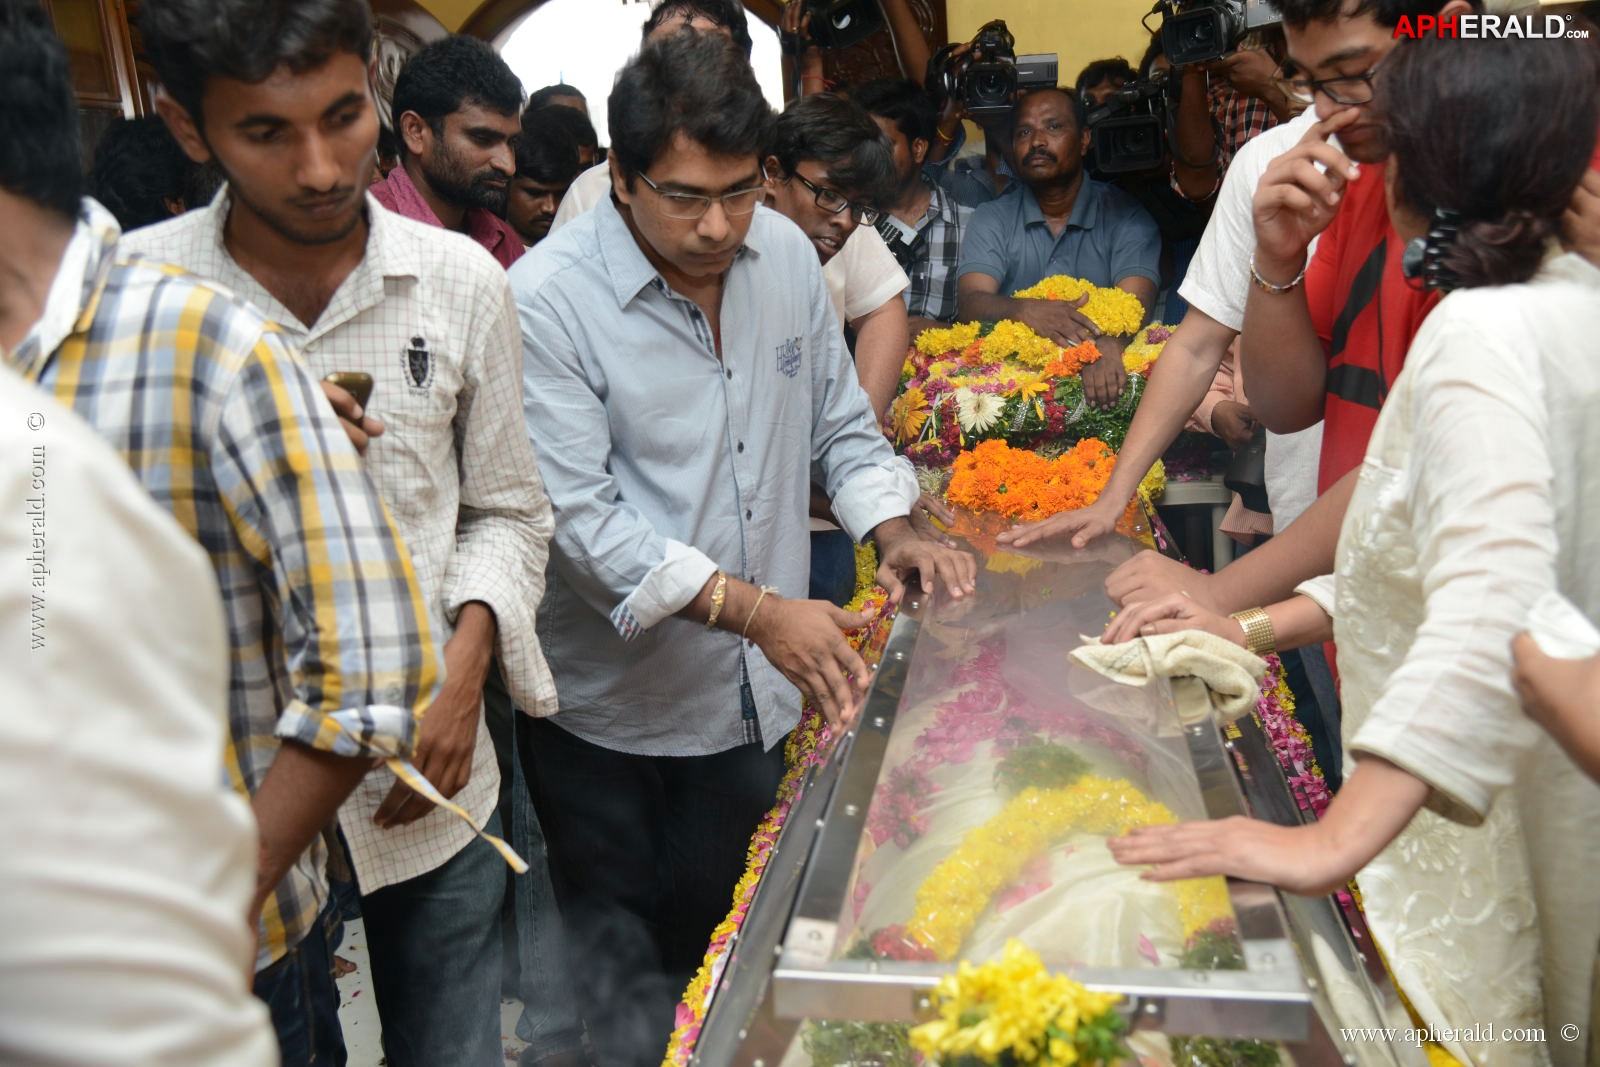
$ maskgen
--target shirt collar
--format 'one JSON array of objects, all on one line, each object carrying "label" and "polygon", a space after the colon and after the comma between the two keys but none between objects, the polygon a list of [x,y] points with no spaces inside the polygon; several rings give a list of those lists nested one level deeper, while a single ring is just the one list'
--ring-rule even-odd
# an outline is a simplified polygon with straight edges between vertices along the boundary
[{"label": "shirt collar", "polygon": [[57,350],[68,338],[89,328],[109,271],[115,259],[115,247],[120,231],[115,218],[95,200],[86,197],[81,200],[78,218],[48,291],[41,317],[24,338],[12,358],[16,370],[34,381],[42,374]]},{"label": "shirt collar", "polygon": [[938,184],[930,183],[931,195],[930,202],[922,221],[924,226],[936,218],[941,220],[948,225],[953,225],[958,219],[957,207],[954,201]]},{"label": "shirt collar", "polygon": [[[624,309],[648,285],[660,277],[659,272],[645,255],[611,196],[607,194],[594,208],[600,250],[619,308]],[[736,254],[734,261],[735,268],[746,255],[759,256],[764,239],[762,232],[766,221],[762,216],[771,210],[759,204],[744,243]]]},{"label": "shirt collar", "polygon": [[[1093,229],[1099,222],[1101,211],[1100,184],[1085,174],[1080,190],[1064,229]],[[1048,224],[1031,187],[1023,185],[1024,195],[1022,208],[1024,225]]]},{"label": "shirt collar", "polygon": [[[410,177],[404,164],[394,166],[380,183],[394,199],[394,212],[411,219],[441,228],[446,228]],[[469,207],[465,212],[466,235],[504,262],[501,250],[508,242],[514,242],[516,254],[509,257],[512,261],[521,254],[522,246],[514,231],[502,220],[489,211],[480,207]]]}]

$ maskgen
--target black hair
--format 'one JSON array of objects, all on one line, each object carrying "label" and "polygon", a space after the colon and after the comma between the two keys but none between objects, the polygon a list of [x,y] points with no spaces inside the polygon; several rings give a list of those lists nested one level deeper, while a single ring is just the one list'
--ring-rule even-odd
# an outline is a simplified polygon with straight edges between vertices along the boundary
[{"label": "black hair", "polygon": [[1108,79],[1120,79],[1125,83],[1135,81],[1138,75],[1126,58],[1119,57],[1091,61],[1079,74],[1074,84],[1075,92],[1081,93],[1100,84]]},{"label": "black hair", "polygon": [[1060,86],[1044,86],[1027,90],[1017,101],[1017,105],[1008,115],[1006,127],[1008,131],[1014,129],[1016,116],[1020,109],[1022,100],[1031,95],[1049,93],[1059,93],[1066,98],[1077,127],[1080,132],[1086,128],[1088,107],[1081,94]]},{"label": "black hair", "polygon": [[[398,75],[394,87],[390,121],[397,132],[402,129],[401,116],[408,111],[418,114],[437,135],[442,135],[445,117],[469,106],[477,106],[506,115],[518,115],[524,102],[521,82],[490,44],[473,36],[455,34],[431,43],[408,58]],[[402,159],[406,153],[403,137],[399,138]]]},{"label": "black hair", "polygon": [[668,149],[675,135],[681,134],[713,153],[730,156],[759,155],[770,139],[773,116],[747,60],[718,35],[678,34],[648,44],[619,73],[607,105],[612,154],[630,189],[633,176],[649,169]]},{"label": "black hair", "polygon": [[669,17],[679,14],[701,17],[720,27],[728,28],[734,44],[748,61],[752,53],[753,44],[743,3],[738,0],[661,0],[653,10],[643,27],[642,35],[645,40]]},{"label": "black hair", "polygon": [[587,105],[587,99],[584,93],[575,86],[565,83],[560,83],[542,87],[528,96],[527,109],[539,108],[550,104],[558,98],[567,97],[574,98],[584,101]]},{"label": "black hair", "polygon": [[[587,116],[573,108],[556,105],[547,105],[540,110],[560,112],[548,116],[548,121],[560,126],[565,132],[579,147],[598,148],[598,136],[592,123]],[[536,110],[530,105],[529,111]]]},{"label": "black hair", "polygon": [[1449,0],[1357,0],[1352,5],[1351,0],[1272,0],[1272,6],[1279,11],[1284,25],[1299,30],[1315,22],[1330,22],[1342,17],[1347,18],[1369,15],[1381,26],[1393,28],[1398,25],[1402,17],[1414,20],[1416,16],[1436,14]]},{"label": "black hair", "polygon": [[938,110],[932,97],[916,81],[900,78],[886,78],[873,81],[852,90],[849,95],[871,115],[891,121],[909,142],[919,139],[932,143],[936,134],[938,119]]},{"label": "black hair", "polygon": [[49,17],[37,0],[0,0],[0,117],[0,188],[70,220],[77,216],[84,187],[78,113],[66,50],[51,26]]},{"label": "black hair", "polygon": [[1427,218],[1440,208],[1457,214],[1459,230],[1438,263],[1459,288],[1524,282],[1534,274],[1593,155],[1600,118],[1600,55],[1591,42],[1562,39],[1422,39],[1402,43],[1386,61],[1379,77],[1378,105],[1391,151],[1397,200]]},{"label": "black hair", "polygon": [[792,176],[798,163],[812,160],[826,165],[831,184],[844,191],[858,195],[876,207],[884,207],[893,200],[899,182],[891,147],[870,115],[855,100],[833,93],[822,93],[796,99],[777,117],[770,153],[776,156],[785,176]]},{"label": "black hair", "polygon": [[166,91],[203,130],[202,100],[205,83],[213,77],[226,77],[252,84],[263,82],[282,65],[297,73],[317,68],[338,53],[351,53],[365,63],[371,59],[373,40],[371,13],[365,0],[144,0],[139,23],[146,51]]},{"label": "black hair", "polygon": [[88,193],[112,212],[124,232],[170,218],[169,200],[189,205],[191,171],[196,168],[159,117],[147,116],[134,119],[118,119],[106,129],[95,148],[93,164],[87,179]]},{"label": "black hair", "polygon": [[557,105],[547,105],[542,107],[529,107],[521,117],[521,134],[516,147],[516,174],[546,185],[564,185],[570,183],[581,170],[579,159],[579,143],[559,117],[560,113],[576,113],[573,109]]},{"label": "black hair", "polygon": [[1165,55],[1162,35],[1159,30],[1151,35],[1151,39],[1139,63],[1138,74],[1140,78],[1149,78],[1152,66],[1155,60]]}]

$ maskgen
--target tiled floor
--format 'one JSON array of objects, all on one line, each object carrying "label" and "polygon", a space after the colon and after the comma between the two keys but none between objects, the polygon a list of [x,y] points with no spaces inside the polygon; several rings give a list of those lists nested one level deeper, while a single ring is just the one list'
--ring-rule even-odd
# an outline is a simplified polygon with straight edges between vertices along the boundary
[{"label": "tiled floor", "polygon": [[[341,978],[338,983],[341,996],[340,1019],[349,1056],[348,1067],[380,1067],[385,1063],[381,1049],[381,1031],[375,1003],[371,992],[369,966],[363,924],[358,920],[346,922],[343,944],[337,954],[356,965],[355,971]],[[502,1034],[507,1062],[514,1063],[524,1044],[514,1036],[514,1028],[521,1009],[520,1001],[510,1000],[502,1004]]]}]

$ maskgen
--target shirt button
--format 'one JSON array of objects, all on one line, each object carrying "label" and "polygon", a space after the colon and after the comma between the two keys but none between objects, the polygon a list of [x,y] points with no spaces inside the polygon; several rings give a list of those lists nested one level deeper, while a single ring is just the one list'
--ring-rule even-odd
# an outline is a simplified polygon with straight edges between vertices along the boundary
[{"label": "shirt button", "polygon": [[743,453],[745,449],[744,443],[742,441],[737,443],[737,450],[739,453]]},{"label": "shirt button", "polygon": [[750,520],[753,519],[753,511],[747,508],[745,515],[746,520]]},{"label": "shirt button", "polygon": [[726,369],[726,378],[730,380],[734,377],[732,369]]}]

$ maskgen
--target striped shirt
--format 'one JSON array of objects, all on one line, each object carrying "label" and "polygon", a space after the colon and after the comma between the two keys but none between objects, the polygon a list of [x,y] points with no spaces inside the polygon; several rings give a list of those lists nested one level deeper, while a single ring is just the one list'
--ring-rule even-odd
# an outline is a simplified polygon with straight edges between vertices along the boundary
[{"label": "striped shirt", "polygon": [[[116,223],[98,204],[88,200],[47,298],[45,314],[8,361],[84,418],[120,452],[144,486],[210,554],[224,602],[230,649],[226,772],[235,790],[254,795],[285,739],[345,757],[408,755],[414,745],[418,714],[437,694],[443,668],[417,576],[393,525],[314,377],[275,327],[230,292],[174,268],[118,253]],[[257,970],[270,965],[310,931],[326,896],[326,851],[318,840],[295,864],[266,903],[258,932]]]}]

